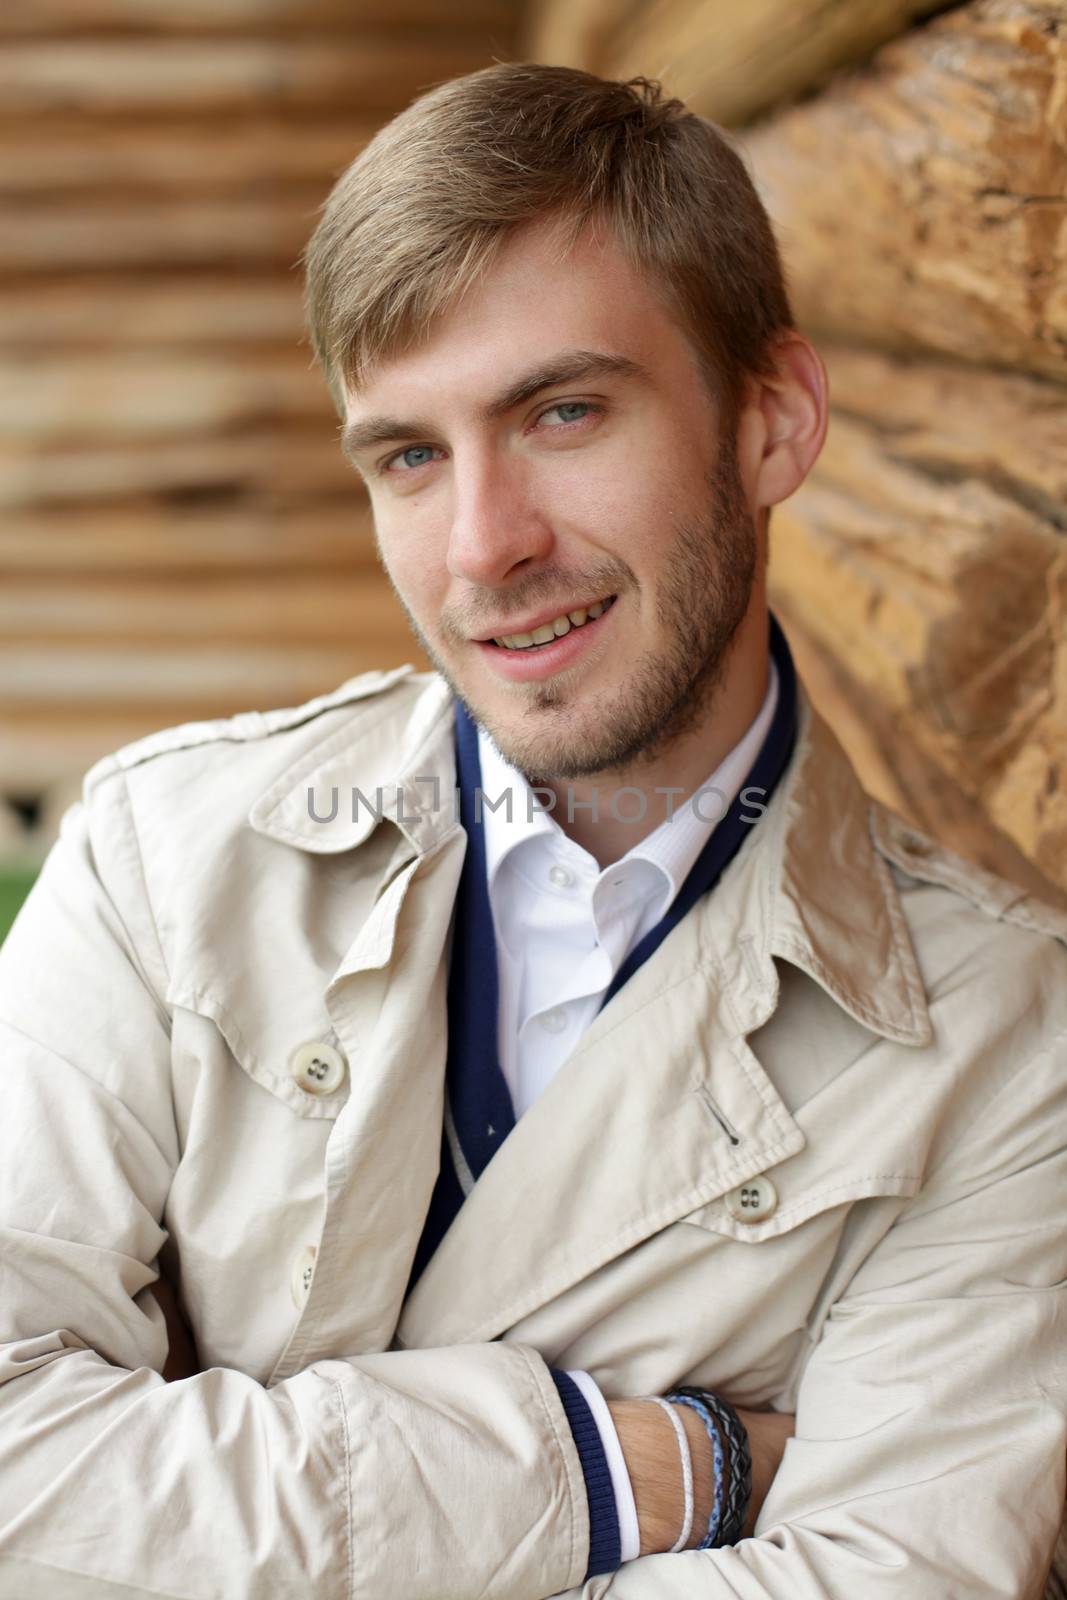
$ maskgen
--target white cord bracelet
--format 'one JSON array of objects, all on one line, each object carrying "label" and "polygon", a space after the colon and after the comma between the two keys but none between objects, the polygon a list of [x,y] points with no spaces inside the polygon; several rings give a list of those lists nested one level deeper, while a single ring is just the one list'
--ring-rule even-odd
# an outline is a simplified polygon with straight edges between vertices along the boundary
[{"label": "white cord bracelet", "polygon": [[665,1410],[675,1431],[678,1441],[682,1467],[685,1504],[685,1518],[681,1533],[669,1553],[676,1553],[685,1549],[691,1537],[694,1513],[694,1496],[692,1462],[686,1431],[674,1407],[660,1396],[648,1396]]}]

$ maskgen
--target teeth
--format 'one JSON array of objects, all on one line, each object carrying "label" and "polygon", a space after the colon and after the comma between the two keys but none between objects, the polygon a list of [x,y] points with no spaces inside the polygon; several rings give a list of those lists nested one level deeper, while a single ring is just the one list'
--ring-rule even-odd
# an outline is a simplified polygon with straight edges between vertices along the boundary
[{"label": "teeth", "polygon": [[562,615],[530,632],[496,637],[493,642],[500,647],[512,649],[523,649],[549,642],[568,633],[572,627],[581,627],[588,620],[594,620],[602,615],[610,601],[598,602],[587,608],[580,608]]}]

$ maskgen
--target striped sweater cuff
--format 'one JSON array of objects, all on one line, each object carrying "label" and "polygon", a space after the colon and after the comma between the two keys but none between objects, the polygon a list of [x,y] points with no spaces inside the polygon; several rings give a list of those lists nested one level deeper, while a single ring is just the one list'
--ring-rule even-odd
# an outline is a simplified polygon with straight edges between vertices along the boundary
[{"label": "striped sweater cuff", "polygon": [[599,1429],[590,1406],[575,1381],[564,1370],[549,1368],[560,1396],[581,1462],[587,1492],[590,1528],[588,1567],[584,1582],[599,1574],[617,1571],[621,1561],[619,1520],[610,1470]]}]

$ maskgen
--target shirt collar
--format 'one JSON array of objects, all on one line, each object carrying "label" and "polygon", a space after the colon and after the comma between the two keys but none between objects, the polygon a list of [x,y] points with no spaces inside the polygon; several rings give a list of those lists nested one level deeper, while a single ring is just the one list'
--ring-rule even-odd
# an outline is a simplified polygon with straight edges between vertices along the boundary
[{"label": "shirt collar", "polygon": [[[669,909],[716,824],[735,800],[763,742],[774,715],[778,696],[778,675],[773,659],[769,661],[769,682],[762,706],[742,737],[701,784],[696,794],[610,866],[614,868],[627,861],[642,860],[657,868],[663,879],[665,896],[660,915]],[[510,854],[531,839],[542,838],[555,853],[571,860],[592,879],[602,872],[594,857],[567,835],[553,815],[538,805],[537,796],[524,775],[506,761],[483,727],[479,725],[478,740],[483,793],[495,804],[502,796],[511,798],[496,808],[486,803],[482,810],[487,879],[491,891],[499,869]]]}]

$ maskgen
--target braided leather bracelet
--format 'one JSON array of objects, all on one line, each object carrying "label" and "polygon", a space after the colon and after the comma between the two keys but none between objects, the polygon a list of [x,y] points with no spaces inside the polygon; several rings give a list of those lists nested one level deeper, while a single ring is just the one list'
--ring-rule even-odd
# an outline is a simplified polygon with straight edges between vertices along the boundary
[{"label": "braided leather bracelet", "polygon": [[719,1521],[710,1546],[716,1548],[738,1542],[742,1535],[751,1496],[751,1458],[747,1434],[736,1412],[730,1404],[709,1390],[685,1385],[667,1395],[668,1400],[687,1398],[708,1412],[713,1420],[712,1424],[720,1427],[729,1450],[729,1480]]}]

